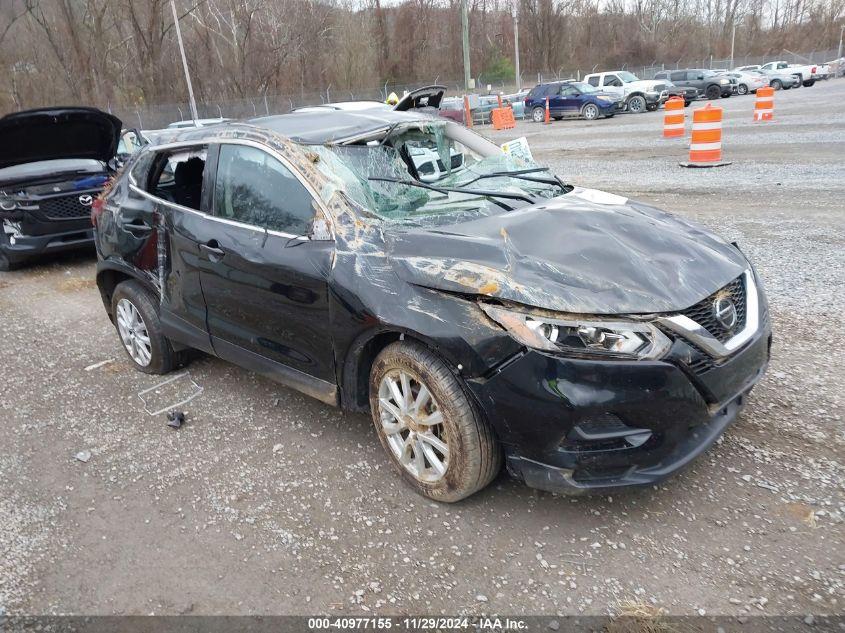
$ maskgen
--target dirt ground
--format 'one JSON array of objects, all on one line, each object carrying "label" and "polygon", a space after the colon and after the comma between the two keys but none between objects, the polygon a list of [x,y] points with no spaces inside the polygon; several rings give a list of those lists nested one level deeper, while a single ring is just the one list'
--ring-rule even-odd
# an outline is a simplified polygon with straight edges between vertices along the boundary
[{"label": "dirt ground", "polygon": [[[717,101],[725,109],[724,154],[733,165],[712,170],[685,170],[676,164],[687,157],[684,141],[660,139],[663,111],[590,122],[521,123],[507,132],[482,131],[498,142],[525,135],[536,157],[570,182],[635,197],[698,220],[741,246],[755,262],[769,292],[775,335],[773,363],[746,410],[721,440],[690,469],[658,488],[576,499],[534,492],[503,474],[488,489],[457,505],[436,505],[413,494],[391,470],[368,418],[339,411],[219,360],[201,356],[187,368],[204,392],[185,407],[189,423],[178,431],[145,413],[137,394],[161,379],[133,371],[103,310],[93,279],[93,255],[66,256],[0,277],[0,613],[149,614],[314,614],[413,613],[604,614],[616,612],[625,600],[662,608],[673,614],[842,614],[845,605],[844,464],[845,318],[845,80],[777,93],[774,123],[752,124],[753,96]],[[81,450],[91,453],[87,463],[74,458]]]}]

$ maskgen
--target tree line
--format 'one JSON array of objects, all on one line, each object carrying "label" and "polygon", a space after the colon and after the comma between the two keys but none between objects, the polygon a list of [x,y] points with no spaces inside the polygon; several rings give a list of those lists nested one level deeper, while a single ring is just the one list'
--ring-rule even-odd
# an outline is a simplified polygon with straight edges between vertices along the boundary
[{"label": "tree line", "polygon": [[[198,100],[209,101],[272,95],[304,95],[329,88],[337,93],[391,83],[414,83],[462,77],[460,0],[228,0],[177,0],[176,4]],[[490,81],[509,80],[513,73],[514,9],[518,14],[521,68],[526,79],[539,71],[649,64],[653,61],[728,57],[734,28],[736,55],[778,54],[782,51],[836,48],[845,11],[845,0],[469,0],[470,42],[472,75]],[[4,112],[46,105],[79,104],[134,106],[185,101],[185,90],[169,0],[0,0],[0,109]]]}]

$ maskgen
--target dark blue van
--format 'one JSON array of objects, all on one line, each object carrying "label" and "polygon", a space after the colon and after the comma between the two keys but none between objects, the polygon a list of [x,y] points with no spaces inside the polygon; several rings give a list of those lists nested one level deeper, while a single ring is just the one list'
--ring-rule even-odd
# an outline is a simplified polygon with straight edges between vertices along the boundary
[{"label": "dark blue van", "polygon": [[576,117],[591,120],[603,117],[610,117],[623,109],[623,102],[619,96],[601,91],[585,82],[573,81],[556,81],[537,85],[529,93],[525,99],[525,113],[536,122],[542,122],[545,118],[546,97],[549,98],[550,116],[555,119],[560,119],[566,117]]}]

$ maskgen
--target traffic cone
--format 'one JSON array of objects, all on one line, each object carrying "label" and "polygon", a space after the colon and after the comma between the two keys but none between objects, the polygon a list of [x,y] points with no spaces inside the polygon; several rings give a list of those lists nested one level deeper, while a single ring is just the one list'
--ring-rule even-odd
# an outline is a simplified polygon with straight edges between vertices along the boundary
[{"label": "traffic cone", "polygon": [[705,107],[696,109],[693,114],[692,133],[689,152],[689,162],[679,164],[684,167],[714,167],[728,165],[732,163],[722,161],[721,142],[722,116],[723,109],[708,103]]},{"label": "traffic cone", "polygon": [[545,99],[545,118],[544,123],[546,124],[550,124],[550,110],[549,99],[548,95]]},{"label": "traffic cone", "polygon": [[473,123],[470,105],[469,101],[469,97],[465,94],[464,99],[465,123],[467,128],[473,128]]},{"label": "traffic cone", "polygon": [[664,138],[684,137],[685,125],[684,99],[677,96],[672,96],[665,104],[665,108],[663,134]]},{"label": "traffic cone", "polygon": [[755,106],[753,118],[754,122],[761,121],[773,121],[774,99],[774,88],[769,86],[757,89]]}]

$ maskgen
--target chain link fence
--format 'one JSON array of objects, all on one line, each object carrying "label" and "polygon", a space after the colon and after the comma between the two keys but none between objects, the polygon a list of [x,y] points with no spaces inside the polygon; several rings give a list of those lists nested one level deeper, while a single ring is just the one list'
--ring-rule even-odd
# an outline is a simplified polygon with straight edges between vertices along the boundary
[{"label": "chain link fence", "polygon": [[[438,76],[429,81],[406,84],[390,83],[367,88],[339,89],[329,86],[322,90],[284,95],[262,95],[249,98],[196,103],[199,118],[219,118],[246,119],[289,112],[299,107],[334,102],[370,100],[384,102],[392,91],[401,96],[405,92],[427,85],[438,84],[446,86],[448,95],[459,96],[464,94],[463,79],[445,79]],[[620,68],[605,68],[597,65],[589,68],[564,68],[522,75],[521,88],[528,88],[543,82],[571,79],[579,80],[589,73],[607,70],[627,70],[642,79],[651,79],[658,71],[685,68],[725,69],[777,60],[783,60],[793,63],[817,64],[833,60],[839,54],[836,49],[799,53],[783,50],[779,55],[773,54],[761,56],[735,56],[733,60],[712,58],[684,59],[667,62],[654,61],[647,65],[624,65]],[[116,106],[105,104],[100,105],[120,118],[125,126],[148,130],[163,128],[173,122],[191,119],[190,108],[187,102],[136,106]],[[477,93],[510,95],[517,92],[516,81],[487,81],[483,75],[475,78]]]}]

